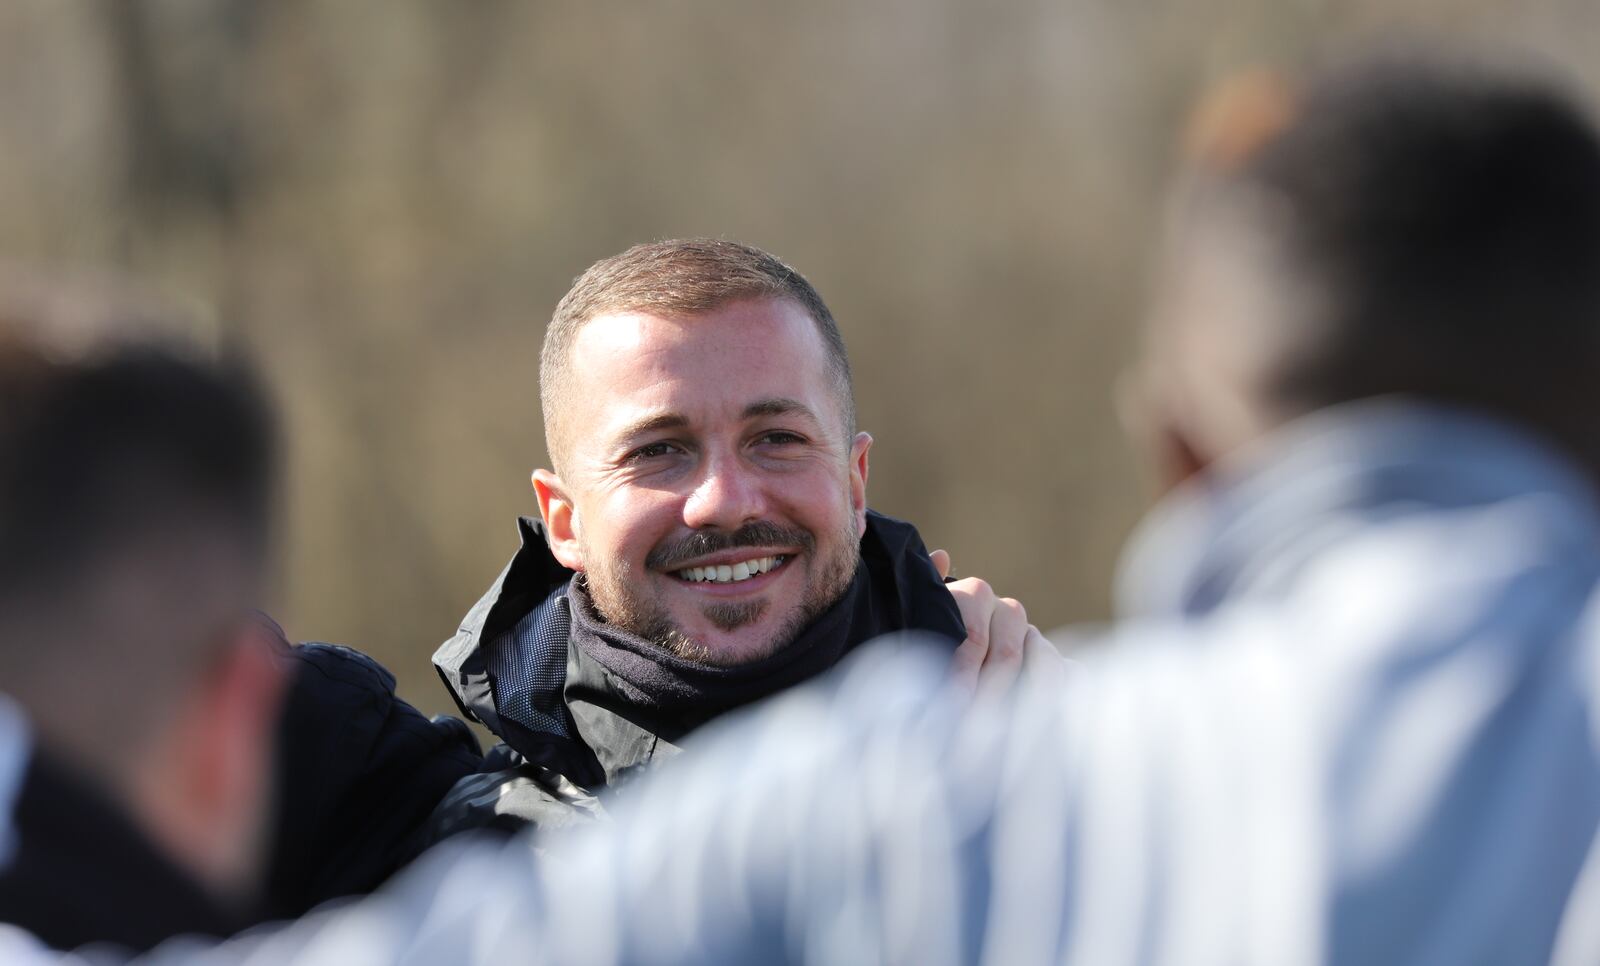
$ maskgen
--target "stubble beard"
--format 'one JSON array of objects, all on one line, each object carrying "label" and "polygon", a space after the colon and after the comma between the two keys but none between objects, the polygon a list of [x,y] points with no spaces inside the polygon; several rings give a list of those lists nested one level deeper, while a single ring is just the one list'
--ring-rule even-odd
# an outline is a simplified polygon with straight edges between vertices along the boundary
[{"label": "stubble beard", "polygon": [[[671,617],[665,604],[655,597],[638,594],[635,590],[645,579],[630,581],[626,575],[603,564],[589,567],[584,580],[596,613],[609,624],[664,648],[684,660],[710,666],[734,666],[755,663],[788,647],[824,612],[844,596],[859,564],[860,553],[853,512],[832,543],[837,548],[824,557],[817,555],[815,537],[798,529],[783,531],[770,524],[754,524],[728,535],[698,535],[693,546],[660,546],[647,557],[647,569],[668,569],[674,557],[688,561],[708,544],[717,544],[715,549],[797,543],[804,547],[802,558],[808,566],[807,585],[797,608],[759,647],[734,654],[720,652],[687,634]],[[765,598],[743,601],[703,604],[701,614],[721,631],[731,632],[765,618],[771,603]],[[584,548],[586,560],[599,561]]]}]

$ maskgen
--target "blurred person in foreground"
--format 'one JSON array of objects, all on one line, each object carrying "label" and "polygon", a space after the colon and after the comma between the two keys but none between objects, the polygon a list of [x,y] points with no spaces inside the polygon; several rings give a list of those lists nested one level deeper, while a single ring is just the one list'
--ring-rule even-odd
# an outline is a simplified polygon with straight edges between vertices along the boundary
[{"label": "blurred person in foreground", "polygon": [[22,925],[56,946],[104,942],[138,950],[180,933],[226,935],[255,920],[272,806],[273,738],[290,664],[251,610],[259,601],[269,528],[275,446],[271,419],[247,372],[209,359],[131,304],[111,313],[79,312],[70,293],[60,291],[56,316],[17,294],[8,272],[0,315],[0,722],[7,826],[0,838],[0,920]]},{"label": "blurred person in foreground", "polygon": [[[1384,61],[1357,63],[1302,87],[1246,86],[1201,128],[1175,213],[1143,375],[1146,417],[1172,489],[1129,548],[1123,619],[1069,681],[1025,674],[1010,702],[950,703],[944,656],[872,647],[826,681],[703,729],[694,754],[643,783],[607,825],[575,831],[535,866],[525,847],[438,852],[377,898],[209,952],[203,961],[565,962],[1422,963],[1593,962],[1600,959],[1597,736],[1600,436],[1592,427],[1600,357],[1600,145],[1588,123],[1559,92],[1517,76]],[[26,937],[0,932],[13,956],[26,952]]]},{"label": "blurred person in foreground", "polygon": [[[424,822],[450,787],[481,764],[475,740],[459,720],[429,720],[395,696],[392,675],[350,649],[320,644],[289,648],[277,625],[260,613],[233,624],[224,619],[258,606],[273,457],[267,409],[244,366],[204,349],[180,309],[138,288],[108,278],[53,278],[18,266],[0,265],[0,688],[19,706],[40,740],[19,807],[21,847],[0,878],[0,918],[29,924],[60,945],[107,941],[139,949],[184,931],[224,935],[265,918],[299,913],[325,898],[372,890],[423,849]],[[283,695],[230,690],[267,686],[245,638],[279,653]],[[271,714],[271,736],[252,733]]]},{"label": "blurred person in foreground", "polygon": [[973,578],[946,584],[948,557],[934,562],[913,526],[867,509],[869,435],[857,430],[851,373],[841,332],[819,293],[800,273],[767,252],[723,239],[679,239],[639,245],[590,266],[561,300],[546,331],[539,380],[550,467],[532,474],[541,518],[521,520],[521,549],[433,660],[463,712],[482,722],[505,742],[488,756],[484,773],[463,782],[438,812],[439,835],[475,826],[565,825],[604,812],[598,793],[677,755],[682,738],[708,721],[825,672],[860,643],[893,631],[920,631],[949,640],[956,676],[967,683],[1014,678],[1026,647],[1048,647],[1016,601],[997,599],[987,584]]}]

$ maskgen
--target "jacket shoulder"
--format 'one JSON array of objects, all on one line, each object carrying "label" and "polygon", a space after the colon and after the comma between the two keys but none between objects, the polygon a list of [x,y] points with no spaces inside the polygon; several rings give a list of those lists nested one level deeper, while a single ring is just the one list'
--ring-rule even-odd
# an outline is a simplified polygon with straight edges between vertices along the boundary
[{"label": "jacket shoulder", "polygon": [[933,564],[920,534],[912,524],[868,509],[866,530],[861,542],[862,560],[873,574],[875,585],[894,589],[884,602],[887,607],[885,619],[893,630],[926,631],[958,644],[965,636],[965,627],[959,608]]},{"label": "jacket shoulder", "polygon": [[455,782],[480,768],[481,755],[470,729],[458,719],[426,716],[395,694],[395,677],[375,659],[352,648],[313,642],[289,649],[292,671],[278,736],[278,804],[268,900],[275,915],[296,915],[327,898],[370,891],[416,854],[424,821]]}]

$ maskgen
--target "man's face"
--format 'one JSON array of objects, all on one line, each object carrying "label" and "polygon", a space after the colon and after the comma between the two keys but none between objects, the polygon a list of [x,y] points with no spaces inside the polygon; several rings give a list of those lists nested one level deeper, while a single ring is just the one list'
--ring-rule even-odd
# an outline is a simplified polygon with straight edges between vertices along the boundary
[{"label": "man's face", "polygon": [[575,335],[563,398],[567,451],[564,477],[539,470],[534,479],[555,554],[565,566],[583,572],[596,607],[605,620],[698,660],[723,666],[751,662],[779,650],[844,592],[855,571],[864,520],[868,435],[847,439],[839,388],[815,322],[795,302],[762,299],[736,302],[690,318],[623,313],[592,318]]}]

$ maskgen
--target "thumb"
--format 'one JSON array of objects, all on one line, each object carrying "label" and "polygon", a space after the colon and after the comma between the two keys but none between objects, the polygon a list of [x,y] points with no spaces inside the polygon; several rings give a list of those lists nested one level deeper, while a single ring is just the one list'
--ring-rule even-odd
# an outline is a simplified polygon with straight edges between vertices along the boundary
[{"label": "thumb", "polygon": [[949,554],[945,550],[939,549],[931,552],[930,557],[941,579],[949,578],[951,565],[951,559]]}]

